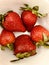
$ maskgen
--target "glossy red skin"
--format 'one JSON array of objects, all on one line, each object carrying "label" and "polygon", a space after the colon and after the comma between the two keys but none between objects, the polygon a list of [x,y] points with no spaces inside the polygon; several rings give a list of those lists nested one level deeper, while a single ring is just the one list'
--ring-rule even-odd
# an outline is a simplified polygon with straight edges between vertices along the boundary
[{"label": "glossy red skin", "polygon": [[20,17],[16,12],[11,12],[7,13],[7,15],[5,17],[5,21],[3,22],[2,23],[3,26],[6,30],[14,32],[16,31],[25,32],[26,30],[24,26]]},{"label": "glossy red skin", "polygon": [[36,47],[33,43],[29,35],[21,35],[17,37],[14,45],[14,54],[20,53],[29,52],[33,50],[36,50]]},{"label": "glossy red skin", "polygon": [[31,36],[33,41],[36,42],[40,42],[38,41],[43,40],[43,33],[45,33],[48,37],[49,35],[49,31],[42,26],[41,25],[38,25],[34,26],[31,32]]},{"label": "glossy red skin", "polygon": [[7,44],[11,44],[15,42],[15,37],[13,33],[5,30],[3,30],[1,34],[0,43],[1,45],[6,46]]},{"label": "glossy red skin", "polygon": [[37,20],[37,16],[30,11],[24,11],[23,10],[22,15],[21,17],[24,23],[24,25],[25,25],[27,30],[30,31],[32,30],[32,28],[35,24]]}]

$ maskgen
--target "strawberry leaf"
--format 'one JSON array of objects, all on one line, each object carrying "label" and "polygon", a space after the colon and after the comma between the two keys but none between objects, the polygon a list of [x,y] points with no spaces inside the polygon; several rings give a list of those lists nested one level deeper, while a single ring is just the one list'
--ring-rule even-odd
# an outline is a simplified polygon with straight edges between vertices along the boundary
[{"label": "strawberry leaf", "polygon": [[29,7],[29,5],[28,4],[24,4],[25,7]]},{"label": "strawberry leaf", "polygon": [[39,6],[34,6],[32,9],[36,11],[40,10],[39,9]]},{"label": "strawberry leaf", "polygon": [[39,49],[39,47],[44,45],[44,41],[40,40],[40,41],[36,43],[36,45]]},{"label": "strawberry leaf", "polygon": [[44,46],[44,47],[49,48],[49,44],[45,43]]},{"label": "strawberry leaf", "polygon": [[13,50],[13,44],[7,44],[7,47],[11,50]]},{"label": "strawberry leaf", "polygon": [[42,14],[38,12],[37,11],[37,15],[39,18],[46,17],[47,16],[47,12],[46,14]]},{"label": "strawberry leaf", "polygon": [[1,50],[5,50],[5,46],[2,46],[1,44]]}]

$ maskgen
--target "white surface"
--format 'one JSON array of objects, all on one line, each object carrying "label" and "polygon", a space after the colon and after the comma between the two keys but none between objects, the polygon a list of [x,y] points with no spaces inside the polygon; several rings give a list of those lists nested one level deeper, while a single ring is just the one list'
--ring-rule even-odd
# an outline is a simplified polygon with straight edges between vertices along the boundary
[{"label": "white surface", "polygon": [[[43,47],[37,50],[37,53],[38,51],[37,55],[27,58],[17,62],[13,63],[10,62],[10,60],[15,59],[16,59],[16,58],[11,51],[7,49],[5,51],[1,51],[0,49],[0,65],[49,65],[49,49],[43,48]],[[8,11],[9,10],[13,10],[19,13],[20,15],[21,13],[19,9],[22,5],[23,6],[24,3],[28,3],[31,7],[35,5],[39,5],[40,9],[40,12],[44,13],[48,13],[49,14],[49,0],[0,0],[0,13],[4,13]],[[41,19],[39,19],[37,23],[41,25],[42,25],[49,30],[49,15],[45,18]],[[17,36],[23,33],[20,33],[16,32],[15,35]],[[2,29],[0,26],[0,33]],[[25,33],[27,33],[26,31]]]}]

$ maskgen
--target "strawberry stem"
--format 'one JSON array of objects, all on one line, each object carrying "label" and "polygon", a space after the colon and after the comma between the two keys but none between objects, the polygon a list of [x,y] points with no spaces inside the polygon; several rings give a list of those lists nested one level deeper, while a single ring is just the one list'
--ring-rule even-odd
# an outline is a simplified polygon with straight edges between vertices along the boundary
[{"label": "strawberry stem", "polygon": [[9,61],[11,62],[15,62],[23,59],[22,57],[21,59],[19,58],[17,59]]}]

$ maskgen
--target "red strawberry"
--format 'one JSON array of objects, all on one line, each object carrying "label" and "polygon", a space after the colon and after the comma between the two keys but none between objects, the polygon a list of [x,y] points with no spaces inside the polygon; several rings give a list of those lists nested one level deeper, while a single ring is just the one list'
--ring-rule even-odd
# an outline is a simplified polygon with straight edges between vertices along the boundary
[{"label": "red strawberry", "polygon": [[27,11],[23,11],[22,14],[22,19],[28,31],[31,31],[33,26],[34,26],[37,20],[37,16],[30,11],[28,9]]},{"label": "red strawberry", "polygon": [[[16,54],[16,56],[19,58],[20,55],[22,54],[23,55],[23,53],[25,53],[28,52],[28,54],[32,52],[32,55],[34,55],[35,54],[36,46],[32,43],[32,41],[29,35],[21,35],[17,37],[14,45],[14,54]],[[20,58],[22,58],[22,56]],[[34,52],[33,52],[34,51]],[[24,57],[24,56],[23,57]]]},{"label": "red strawberry", "polygon": [[2,25],[6,30],[14,32],[16,31],[25,32],[26,31],[21,19],[19,15],[15,12],[11,11],[12,12],[9,12],[5,15],[4,20],[3,22],[2,20]]},{"label": "red strawberry", "polygon": [[1,34],[0,42],[2,46],[9,46],[15,42],[15,37],[13,33],[5,30],[3,30]]},{"label": "red strawberry", "polygon": [[24,4],[25,6],[26,7],[21,7],[21,10],[23,10],[21,17],[25,26],[27,27],[25,28],[29,31],[31,31],[33,26],[34,26],[37,21],[37,17],[42,17],[46,16],[44,13],[44,15],[38,12],[39,8],[38,6],[34,6],[32,9],[28,4]]},{"label": "red strawberry", "polygon": [[34,26],[31,32],[31,36],[33,41],[36,42],[40,42],[38,41],[43,40],[43,32],[48,38],[49,36],[49,31],[44,28],[44,27],[40,25],[35,25],[37,26]]}]

